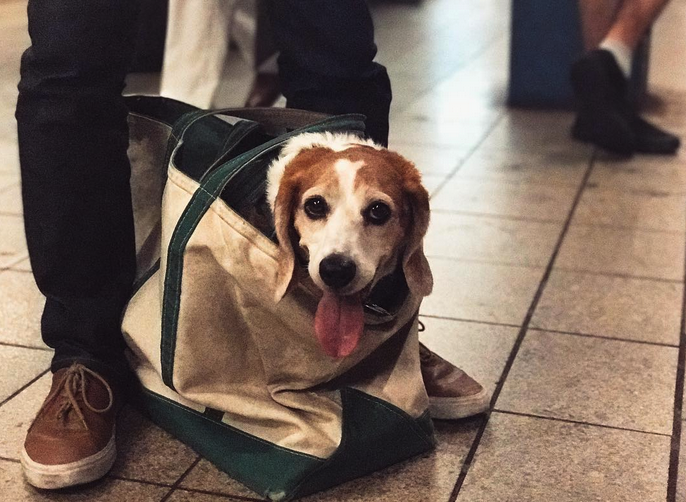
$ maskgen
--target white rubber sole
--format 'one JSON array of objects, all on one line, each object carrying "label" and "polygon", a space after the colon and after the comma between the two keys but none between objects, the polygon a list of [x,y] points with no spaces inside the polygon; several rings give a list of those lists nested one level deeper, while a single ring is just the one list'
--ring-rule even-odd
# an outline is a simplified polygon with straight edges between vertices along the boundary
[{"label": "white rubber sole", "polygon": [[453,420],[465,418],[487,411],[490,405],[490,396],[486,389],[482,389],[479,393],[469,397],[451,398],[429,397],[429,411],[432,418],[444,420]]},{"label": "white rubber sole", "polygon": [[21,462],[25,476],[29,484],[37,488],[46,489],[58,489],[88,483],[101,478],[111,469],[116,458],[116,446],[114,433],[105,448],[95,454],[78,461],[66,464],[54,465],[48,465],[37,463],[29,457],[25,449],[22,449]]}]

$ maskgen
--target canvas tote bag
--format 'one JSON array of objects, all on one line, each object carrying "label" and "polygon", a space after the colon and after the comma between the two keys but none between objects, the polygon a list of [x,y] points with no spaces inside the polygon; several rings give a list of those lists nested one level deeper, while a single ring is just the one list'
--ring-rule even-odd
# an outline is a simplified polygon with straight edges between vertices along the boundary
[{"label": "canvas tote bag", "polygon": [[319,293],[306,278],[278,303],[274,302],[277,248],[260,207],[264,197],[266,169],[286,139],[301,132],[338,131],[363,132],[362,116],[351,115],[332,117],[289,109],[244,109],[208,113],[165,98],[129,97],[130,149],[138,263],[137,285],[123,317],[122,329],[129,347],[129,360],[142,385],[141,404],[152,420],[258,494],[273,500],[286,500],[330,487],[431,449],[435,445],[426,394],[420,372],[416,315],[420,301],[402,284],[392,286],[393,298],[384,295],[365,306],[365,331],[354,354],[342,359],[332,359],[320,349],[312,329]]}]

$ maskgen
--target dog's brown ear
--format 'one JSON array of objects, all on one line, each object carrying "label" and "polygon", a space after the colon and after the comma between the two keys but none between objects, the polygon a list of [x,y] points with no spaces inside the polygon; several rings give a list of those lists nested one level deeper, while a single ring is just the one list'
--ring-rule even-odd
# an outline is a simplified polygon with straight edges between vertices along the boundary
[{"label": "dog's brown ear", "polygon": [[293,186],[283,185],[279,189],[275,201],[273,209],[276,234],[279,245],[278,264],[275,293],[275,301],[279,302],[287,292],[294,277],[295,269],[295,250],[293,246],[292,237],[293,220],[296,202],[296,194]]},{"label": "dog's brown ear", "polygon": [[409,219],[410,223],[406,247],[402,259],[403,270],[409,289],[416,295],[421,297],[429,295],[433,288],[433,277],[423,247],[423,240],[427,232],[430,218],[429,194],[422,184],[419,173],[412,163],[405,161],[408,165],[406,166],[404,180],[404,193],[408,203]]}]

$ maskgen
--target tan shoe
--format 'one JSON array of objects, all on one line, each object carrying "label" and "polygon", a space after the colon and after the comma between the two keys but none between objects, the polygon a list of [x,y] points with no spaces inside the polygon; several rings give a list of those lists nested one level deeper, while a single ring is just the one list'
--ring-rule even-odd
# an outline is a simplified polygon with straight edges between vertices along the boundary
[{"label": "tan shoe", "polygon": [[463,371],[434,353],[420,343],[420,362],[423,379],[429,399],[429,410],[432,418],[449,420],[465,418],[488,410],[490,403],[490,395],[482,386]]},{"label": "tan shoe", "polygon": [[112,388],[103,377],[81,364],[75,363],[68,368],[61,369],[54,373],[51,390],[28,431],[21,459],[24,472],[28,482],[35,487],[46,489],[56,489],[91,482],[104,476],[111,468],[116,458],[115,431],[116,405]]}]

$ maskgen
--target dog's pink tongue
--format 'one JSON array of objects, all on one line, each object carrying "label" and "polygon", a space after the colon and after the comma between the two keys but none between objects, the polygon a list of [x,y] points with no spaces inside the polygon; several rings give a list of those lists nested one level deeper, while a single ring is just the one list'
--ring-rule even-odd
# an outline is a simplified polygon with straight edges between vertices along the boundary
[{"label": "dog's pink tongue", "polygon": [[358,295],[348,296],[338,296],[331,293],[325,292],[317,307],[314,325],[317,338],[323,349],[329,356],[337,358],[348,356],[356,347],[364,327],[364,314],[361,300]]}]

